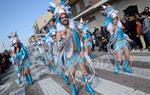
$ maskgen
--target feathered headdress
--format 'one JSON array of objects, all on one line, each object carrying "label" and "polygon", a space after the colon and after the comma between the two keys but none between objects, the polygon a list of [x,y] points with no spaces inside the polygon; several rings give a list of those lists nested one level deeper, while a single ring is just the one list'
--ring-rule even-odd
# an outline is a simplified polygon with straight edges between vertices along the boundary
[{"label": "feathered headdress", "polygon": [[50,4],[49,8],[51,9],[49,10],[53,10],[53,15],[54,13],[56,20],[56,25],[57,23],[56,27],[57,25],[57,30],[60,31],[64,30],[66,28],[62,25],[61,24],[59,20],[60,16],[63,14],[67,14],[67,15],[69,18],[70,25],[69,23],[70,27],[71,28],[73,28],[71,29],[75,28],[74,22],[71,15],[71,7],[67,5],[65,1],[67,0],[53,0],[53,2],[48,3]]},{"label": "feathered headdress", "polygon": [[81,17],[80,22],[78,25],[79,30],[80,29],[85,33],[87,33],[88,29],[87,21],[85,22],[84,23],[82,18]]},{"label": "feathered headdress", "polygon": [[103,26],[106,27],[110,24],[108,23],[112,23],[112,19],[117,16],[118,13],[119,12],[109,6],[102,5],[102,7],[104,10],[100,12],[103,14],[104,14],[105,20],[104,18]]},{"label": "feathered headdress", "polygon": [[102,5],[102,8],[105,10],[102,12],[106,13],[107,16],[111,16],[113,19],[116,15],[117,17],[118,11],[114,9],[109,6]]},{"label": "feathered headdress", "polygon": [[11,32],[8,37],[9,38],[11,42],[11,47],[14,43],[14,41],[16,41],[20,42],[19,38],[16,32]]}]

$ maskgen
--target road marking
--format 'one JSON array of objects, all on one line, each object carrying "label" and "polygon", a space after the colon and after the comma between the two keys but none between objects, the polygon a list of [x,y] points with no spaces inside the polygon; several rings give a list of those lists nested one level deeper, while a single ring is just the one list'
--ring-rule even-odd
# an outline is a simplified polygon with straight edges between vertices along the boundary
[{"label": "road marking", "polygon": [[13,72],[14,74],[15,68],[13,65],[12,67],[8,68],[10,69],[5,72],[7,73],[5,73],[1,75],[0,74],[0,79],[4,79],[3,78],[8,76],[8,73],[10,76]]},{"label": "road marking", "polygon": [[12,72],[11,74],[5,76],[0,80],[4,81],[7,80],[12,77],[12,75],[16,72]]},{"label": "road marking", "polygon": [[44,94],[47,95],[69,95],[69,93],[67,92],[59,85],[52,79],[50,78],[46,78],[46,79],[39,81],[39,84],[42,89]]},{"label": "road marking", "polygon": [[25,95],[25,87],[23,87],[19,89],[11,92],[10,91],[9,95]]},{"label": "road marking", "polygon": [[[122,67],[120,67],[120,69],[119,73],[132,76],[146,79],[150,79],[150,70],[148,69],[133,67],[132,66],[133,72],[134,73],[124,73],[122,69]],[[110,63],[100,63],[97,61],[98,62],[94,62],[95,66],[95,68],[96,68],[104,70],[113,72],[114,70],[114,66]]]},{"label": "road marking", "polygon": [[[150,62],[150,57],[148,56],[131,56],[131,60],[134,61],[146,62]],[[113,56],[106,54],[100,57],[98,58],[105,59],[114,59]]]},{"label": "road marking", "polygon": [[3,93],[8,90],[8,89],[11,85],[13,82],[11,82],[13,81],[9,82],[3,85],[0,85],[0,92]]},{"label": "road marking", "polygon": [[[143,92],[139,90],[136,90],[130,87],[118,84],[114,82],[98,77],[95,77],[93,81],[92,87],[93,87],[95,91],[104,95],[150,95],[147,93]],[[80,71],[76,71],[76,77],[77,75],[76,80],[77,81],[81,82],[80,77],[82,76]],[[96,84],[94,87],[93,84]]]}]

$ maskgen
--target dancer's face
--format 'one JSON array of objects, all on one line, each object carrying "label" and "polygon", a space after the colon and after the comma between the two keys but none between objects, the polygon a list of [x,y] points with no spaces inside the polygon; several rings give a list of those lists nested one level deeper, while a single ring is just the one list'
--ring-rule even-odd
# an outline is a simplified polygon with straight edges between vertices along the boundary
[{"label": "dancer's face", "polygon": [[113,18],[113,24],[116,25],[117,25],[118,21],[118,17],[114,17],[116,18]]},{"label": "dancer's face", "polygon": [[54,28],[55,24],[55,19],[52,19],[50,22],[50,23]]},{"label": "dancer's face", "polygon": [[67,25],[69,25],[69,20],[67,15],[66,14],[62,14],[60,18],[61,19],[61,23],[66,26]]},{"label": "dancer's face", "polygon": [[14,47],[17,48],[18,48],[18,43],[14,43]]}]

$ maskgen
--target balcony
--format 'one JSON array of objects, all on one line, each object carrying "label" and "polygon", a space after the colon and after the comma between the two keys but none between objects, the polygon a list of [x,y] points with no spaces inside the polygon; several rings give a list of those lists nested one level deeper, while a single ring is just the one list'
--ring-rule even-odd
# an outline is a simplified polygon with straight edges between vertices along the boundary
[{"label": "balcony", "polygon": [[88,8],[84,11],[75,16],[74,19],[77,19],[82,16],[94,10],[100,6],[101,5],[109,1],[112,1],[110,0],[102,0],[92,6]]}]

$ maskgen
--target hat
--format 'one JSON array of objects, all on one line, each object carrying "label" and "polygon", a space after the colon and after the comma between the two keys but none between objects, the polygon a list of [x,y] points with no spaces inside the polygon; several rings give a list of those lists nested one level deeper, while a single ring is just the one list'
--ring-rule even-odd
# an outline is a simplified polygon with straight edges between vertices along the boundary
[{"label": "hat", "polygon": [[48,3],[50,4],[49,9],[53,14],[56,8],[56,5],[52,2]]}]

